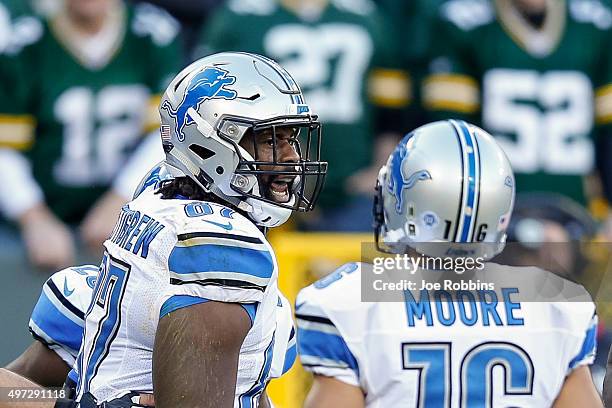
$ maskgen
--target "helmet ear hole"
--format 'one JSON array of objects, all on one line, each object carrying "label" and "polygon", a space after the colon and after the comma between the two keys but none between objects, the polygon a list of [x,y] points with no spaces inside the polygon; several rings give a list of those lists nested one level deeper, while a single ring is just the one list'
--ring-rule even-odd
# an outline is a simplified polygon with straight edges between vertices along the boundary
[{"label": "helmet ear hole", "polygon": [[202,160],[206,160],[210,158],[215,155],[215,152],[209,149],[197,144],[190,144],[189,149],[199,156]]}]

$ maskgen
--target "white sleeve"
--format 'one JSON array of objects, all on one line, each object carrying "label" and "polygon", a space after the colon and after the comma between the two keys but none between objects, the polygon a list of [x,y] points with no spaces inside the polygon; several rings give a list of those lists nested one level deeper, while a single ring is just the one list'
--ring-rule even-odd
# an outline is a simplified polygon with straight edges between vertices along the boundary
[{"label": "white sleeve", "polygon": [[29,328],[35,338],[45,344],[71,367],[74,363],[82,342],[85,314],[91,299],[94,285],[99,267],[91,265],[85,265],[65,269],[54,274],[45,282],[39,298],[30,317]]},{"label": "white sleeve", "polygon": [[276,328],[272,367],[270,376],[273,378],[279,378],[289,370],[294,364],[297,354],[297,346],[291,306],[288,300],[279,292],[278,297],[278,301],[276,309]]},{"label": "white sleeve", "polygon": [[597,337],[598,319],[597,315],[594,315],[590,320],[588,325],[582,334],[583,336],[583,340],[580,344],[580,348],[575,354],[569,364],[568,370],[568,374],[575,369],[582,366],[587,366],[593,364],[597,349]]},{"label": "white sleeve", "polygon": [[128,161],[114,181],[112,188],[118,194],[128,200],[132,199],[135,190],[138,186],[141,180],[150,169],[165,158],[159,135],[159,130],[157,129],[149,133],[131,156]]},{"label": "white sleeve", "polygon": [[31,165],[21,152],[10,149],[0,149],[0,210],[8,219],[16,219],[27,210],[44,201],[42,190],[32,175]]},{"label": "white sleeve", "polygon": [[359,370],[357,360],[334,323],[330,318],[322,305],[318,303],[316,295],[313,291],[312,285],[299,292],[296,305],[297,340],[300,360],[305,370],[315,374],[334,378],[350,385],[360,387]]}]

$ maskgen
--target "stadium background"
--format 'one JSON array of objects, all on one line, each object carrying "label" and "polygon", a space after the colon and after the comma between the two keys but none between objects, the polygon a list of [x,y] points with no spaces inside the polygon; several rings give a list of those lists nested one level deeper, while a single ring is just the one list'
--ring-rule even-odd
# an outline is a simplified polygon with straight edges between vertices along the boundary
[{"label": "stadium background", "polygon": [[[484,0],[376,0],[377,27],[368,26],[367,18],[354,18],[354,10],[369,10],[370,0],[330,0],[338,12],[328,19],[352,19],[351,23],[364,26],[373,33],[374,55],[363,78],[362,117],[356,117],[351,127],[338,126],[332,119],[324,129],[324,137],[339,134],[327,158],[332,164],[336,158],[345,167],[331,175],[328,193],[323,198],[323,212],[313,216],[299,217],[279,230],[270,232],[270,238],[279,260],[281,289],[293,302],[299,289],[330,272],[342,263],[361,259],[361,243],[373,240],[368,232],[374,177],[371,169],[379,166],[382,159],[401,134],[431,119],[449,116],[468,117],[475,112],[468,106],[456,106],[457,101],[447,98],[456,109],[432,109],[432,102],[444,104],[444,98],[433,102],[426,97],[432,66],[445,48],[454,46],[454,41],[447,41],[438,25],[440,10],[452,3],[470,3],[476,17]],[[181,67],[198,56],[226,49],[242,49],[241,43],[234,37],[257,37],[267,26],[281,23],[260,19],[272,1],[244,0],[157,0],[150,2],[166,10],[180,22]],[[28,318],[42,285],[53,269],[35,267],[28,259],[28,252],[20,238],[19,229],[13,221],[0,218],[0,268],[2,279],[0,286],[0,366],[6,364],[18,355],[32,341],[27,329]],[[532,189],[564,194],[584,205],[567,204],[554,194],[530,201],[530,193],[522,194],[524,205],[517,219],[538,220],[555,223],[568,233],[562,237],[577,241],[602,242],[609,241],[605,182],[601,185],[589,172],[582,175],[589,183],[588,195],[583,198],[543,185],[537,185]],[[594,370],[600,380],[602,365],[612,337],[606,329],[612,315],[607,284],[608,256],[602,246],[596,246],[587,251],[588,267],[581,265],[580,280],[596,282],[592,285],[602,323],[600,334],[600,366]],[[15,24],[26,16],[41,19],[57,11],[61,0],[0,0],[0,50],[8,55]],[[270,393],[278,407],[297,407],[309,383],[308,375],[297,365],[282,379],[271,383]],[[76,263],[97,263],[99,254],[79,241],[78,228],[72,230],[77,241]],[[612,48],[612,36],[608,25],[603,31],[603,43],[593,41],[582,45],[603,58]],[[511,228],[517,241],[538,240],[541,235],[524,235],[524,229],[516,221]],[[602,5],[602,10],[609,6],[608,0],[574,0],[575,3]],[[328,46],[324,35],[310,44],[315,48]],[[250,51],[265,53],[261,45],[245,42]],[[317,20],[306,9],[304,20],[305,27]],[[313,8],[327,7],[327,0],[312,0]],[[8,59],[0,59],[0,80],[5,81],[3,66]],[[603,27],[607,17],[593,10]],[[606,146],[600,146],[598,152],[608,159]],[[345,190],[350,187],[359,192],[352,198]],[[258,17],[250,20],[244,16],[249,10]],[[465,92],[466,88],[451,88],[449,92]],[[611,64],[603,75],[612,77]],[[350,135],[361,142],[351,145]],[[549,211],[536,211],[548,205],[552,206]],[[3,82],[1,93],[7,88]],[[300,30],[291,33],[299,36]]]}]

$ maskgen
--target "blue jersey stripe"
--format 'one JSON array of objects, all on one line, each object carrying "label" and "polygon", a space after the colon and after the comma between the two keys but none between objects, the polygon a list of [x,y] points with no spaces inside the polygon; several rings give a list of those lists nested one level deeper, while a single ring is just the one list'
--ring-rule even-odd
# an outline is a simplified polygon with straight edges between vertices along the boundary
[{"label": "blue jersey stripe", "polygon": [[341,362],[346,364],[352,369],[357,372],[358,366],[356,359],[346,344],[343,338],[337,335],[322,332],[313,330],[302,329],[298,327],[297,334],[299,353],[300,355],[316,357]]},{"label": "blue jersey stripe", "polygon": [[163,304],[160,310],[160,319],[165,316],[172,312],[180,309],[186,307],[197,304],[208,302],[210,300],[202,298],[193,296],[185,295],[175,295],[166,300]]},{"label": "blue jersey stripe", "polygon": [[289,371],[292,367],[296,359],[297,355],[297,344],[293,344],[290,348],[287,349],[285,356],[284,364],[282,374],[284,374]]},{"label": "blue jersey stripe", "polygon": [[268,251],[257,250],[248,248],[210,244],[182,247],[178,246],[173,249],[168,261],[170,271],[180,274],[202,273],[209,272],[231,272],[244,274],[254,276],[260,278],[269,278],[273,275],[274,266],[272,258]]},{"label": "blue jersey stripe", "polygon": [[258,303],[241,303],[240,305],[243,307],[249,316],[251,321],[251,325],[252,325],[255,319],[257,310]]},{"label": "blue jersey stripe", "polygon": [[78,381],[78,375],[75,370],[74,367],[68,374],[66,382],[66,385],[73,386],[75,389]]},{"label": "blue jersey stripe", "polygon": [[[178,310],[182,308],[187,307],[198,304],[207,302],[210,300],[204,298],[186,295],[174,295],[165,301],[160,310],[160,319],[174,311]],[[247,313],[248,314],[252,325],[256,315],[257,308],[257,304],[240,304]]]},{"label": "blue jersey stripe", "polygon": [[264,389],[268,381],[273,359],[273,352],[275,341],[275,336],[273,336],[271,341],[264,353],[264,361],[258,379],[252,387],[245,393],[241,395],[239,399],[241,408],[251,408],[258,405],[254,404],[254,400]]},{"label": "blue jersey stripe", "polygon": [[49,338],[55,343],[61,346],[64,346],[70,349],[75,353],[80,349],[83,330],[83,328],[77,324],[56,307],[47,296],[47,294],[43,291],[32,313],[31,318],[32,322]]},{"label": "blue jersey stripe", "polygon": [[590,355],[594,355],[596,351],[596,344],[597,324],[593,324],[587,331],[582,347],[578,354],[573,358],[569,364],[569,368],[571,369],[575,368],[576,364],[580,362]]}]

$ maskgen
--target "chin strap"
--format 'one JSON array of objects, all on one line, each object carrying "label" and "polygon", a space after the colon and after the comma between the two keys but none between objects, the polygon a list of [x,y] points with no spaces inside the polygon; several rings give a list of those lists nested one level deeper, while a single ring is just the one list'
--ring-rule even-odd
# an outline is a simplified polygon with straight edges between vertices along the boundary
[{"label": "chin strap", "polygon": [[223,193],[221,189],[215,185],[209,185],[209,191],[225,201],[226,201],[233,205],[239,209],[249,214],[253,212],[253,206],[248,203],[244,200],[237,196],[229,196]]},{"label": "chin strap", "polygon": [[254,198],[248,198],[244,199],[238,196],[229,196],[225,194],[216,186],[212,185],[209,190],[217,196],[233,205],[239,209],[247,213],[248,216],[257,226],[269,228],[280,226],[287,221],[291,214],[292,210],[274,205]]}]

